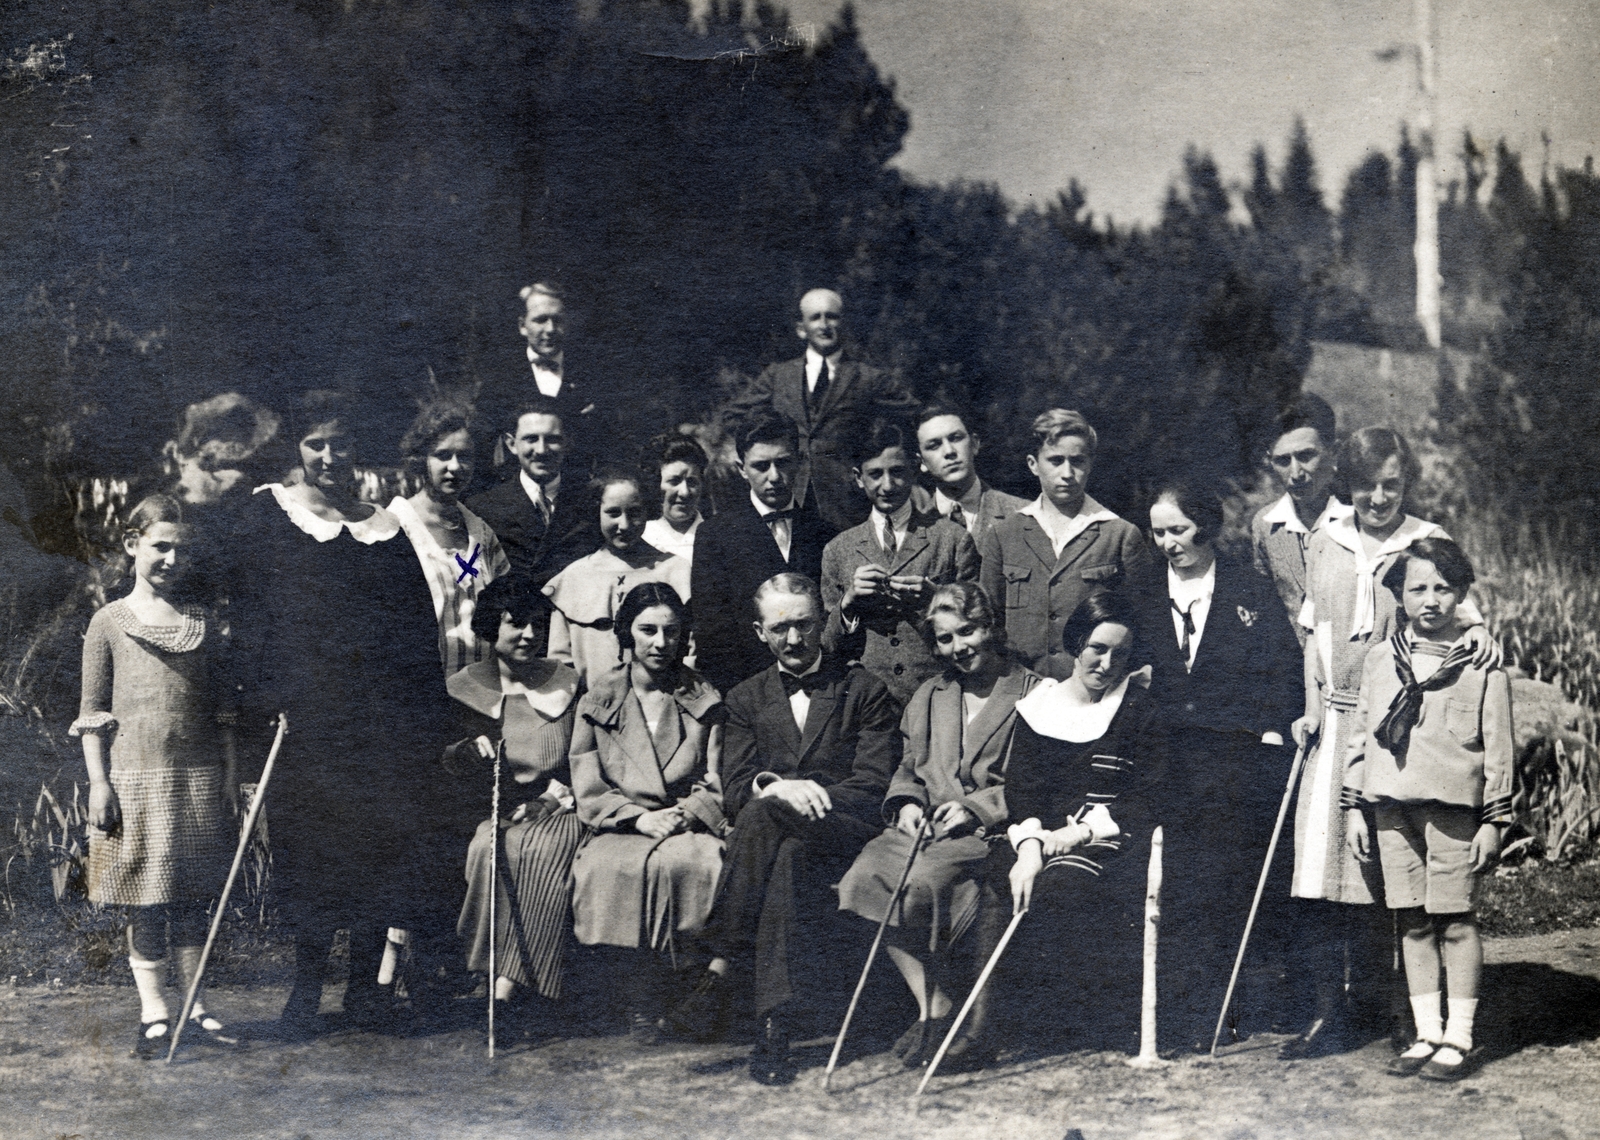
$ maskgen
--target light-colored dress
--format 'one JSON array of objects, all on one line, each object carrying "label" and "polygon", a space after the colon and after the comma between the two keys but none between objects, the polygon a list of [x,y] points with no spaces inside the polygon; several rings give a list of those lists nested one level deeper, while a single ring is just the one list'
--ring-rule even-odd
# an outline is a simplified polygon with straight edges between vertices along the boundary
[{"label": "light-colored dress", "polygon": [[[1308,756],[1298,795],[1295,822],[1295,860],[1291,892],[1292,896],[1370,905],[1380,889],[1381,875],[1376,860],[1361,865],[1348,850],[1340,798],[1346,754],[1359,695],[1364,661],[1370,648],[1387,640],[1395,631],[1397,602],[1381,580],[1410,542],[1423,537],[1448,537],[1439,526],[1408,515],[1370,559],[1364,554],[1354,515],[1328,520],[1312,536],[1307,553],[1305,602],[1299,618],[1315,651],[1316,679],[1323,710],[1321,729],[1313,752]],[[1477,621],[1477,611],[1469,605],[1462,615]]]},{"label": "light-colored dress", "polygon": [[[450,678],[446,687],[463,708],[463,740],[445,750],[446,766],[461,775],[489,782],[490,767],[478,752],[475,741],[479,734],[504,740],[506,768],[502,776],[501,822],[484,819],[469,845],[466,864],[467,894],[456,929],[466,943],[468,970],[488,972],[490,943],[489,898],[495,835],[500,837],[501,864],[496,902],[494,946],[496,973],[552,999],[561,997],[564,953],[570,926],[571,864],[585,834],[570,792],[568,758],[581,682],[573,670],[558,663],[539,687],[529,690],[504,677],[493,660],[467,667]],[[504,822],[523,804],[528,816],[509,826]]]},{"label": "light-colored dress", "polygon": [[[596,833],[581,849],[573,865],[573,911],[576,937],[581,944],[659,948],[672,945],[676,934],[701,928],[711,912],[727,831],[711,732],[726,716],[717,692],[687,668],[653,731],[623,669],[601,678],[580,701],[570,759],[579,816]],[[662,840],[637,833],[633,822],[645,812],[681,805],[691,828]]]},{"label": "light-colored dress", "polygon": [[890,915],[890,925],[928,931],[930,951],[955,942],[970,927],[978,912],[981,889],[978,874],[988,854],[988,837],[1006,826],[1005,774],[1017,721],[1015,705],[1040,679],[1019,663],[998,679],[988,699],[970,720],[966,718],[960,681],[948,674],[923,683],[907,705],[901,721],[903,758],[884,799],[884,817],[890,828],[868,843],[839,884],[840,908],[880,922],[903,872],[913,839],[893,826],[903,805],[917,802],[927,814],[945,802],[960,802],[978,819],[977,829],[960,836],[932,840],[917,857],[900,903]]},{"label": "light-colored dress", "polygon": [[544,590],[556,609],[551,618],[549,656],[573,667],[590,687],[622,662],[613,620],[624,598],[636,586],[649,582],[669,583],[684,601],[690,600],[690,562],[640,542],[623,558],[606,546],[569,565],[550,579]]},{"label": "light-colored dress", "polygon": [[125,599],[112,602],[93,615],[83,642],[81,710],[69,733],[100,733],[108,742],[108,778],[120,804],[122,825],[110,834],[90,828],[87,879],[89,898],[95,903],[141,907],[206,900],[222,887],[230,852],[223,803],[223,770],[218,723],[230,715],[219,708],[218,697],[229,689],[218,675],[218,635],[200,606],[183,606],[180,626],[145,626]]},{"label": "light-colored dress", "polygon": [[458,505],[467,530],[468,540],[466,549],[445,548],[431,533],[413,505],[406,498],[396,497],[388,507],[408,537],[426,577],[439,626],[439,652],[447,679],[468,665],[491,658],[492,647],[474,634],[471,624],[477,597],[490,582],[510,572],[510,562],[494,532],[486,522],[463,505]]}]

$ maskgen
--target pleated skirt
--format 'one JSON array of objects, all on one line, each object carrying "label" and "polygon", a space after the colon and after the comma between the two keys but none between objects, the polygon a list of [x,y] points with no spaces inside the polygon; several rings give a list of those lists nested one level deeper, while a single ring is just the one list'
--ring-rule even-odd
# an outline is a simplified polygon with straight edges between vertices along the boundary
[{"label": "pleated skirt", "polygon": [[497,829],[490,819],[482,822],[468,847],[466,868],[467,892],[456,930],[466,943],[468,969],[486,973],[490,967],[490,930],[491,846],[497,830],[500,838],[500,857],[493,940],[495,973],[520,985],[531,985],[545,998],[561,997],[564,955],[571,922],[571,869],[574,856],[584,838],[584,828],[574,811],[564,810],[537,820]]}]

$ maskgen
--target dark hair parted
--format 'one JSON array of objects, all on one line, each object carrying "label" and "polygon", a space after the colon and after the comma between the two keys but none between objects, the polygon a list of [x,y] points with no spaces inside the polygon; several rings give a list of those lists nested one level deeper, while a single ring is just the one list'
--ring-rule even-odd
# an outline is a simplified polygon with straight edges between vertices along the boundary
[{"label": "dark hair parted", "polygon": [[676,431],[656,438],[652,443],[641,466],[641,470],[655,475],[659,480],[659,472],[670,464],[681,462],[689,464],[704,474],[708,466],[709,460],[703,448],[695,439]]},{"label": "dark hair parted", "polygon": [[1222,502],[1214,493],[1198,489],[1193,483],[1179,479],[1170,479],[1160,483],[1151,501],[1152,508],[1163,500],[1170,501],[1178,510],[1196,525],[1195,542],[1205,545],[1212,544],[1222,529],[1225,517]]},{"label": "dark hair parted", "polygon": [[177,498],[164,494],[152,494],[140,500],[128,515],[123,531],[125,538],[139,537],[155,524],[166,523],[181,526],[187,525],[182,504]]},{"label": "dark hair parted", "polygon": [[1405,486],[1405,494],[1408,499],[1421,475],[1421,466],[1403,435],[1385,427],[1366,427],[1353,432],[1337,450],[1336,470],[1346,502],[1354,488],[1370,484],[1376,479],[1378,471],[1391,456],[1398,457]]},{"label": "dark hair parted", "polygon": [[808,576],[794,572],[782,572],[761,583],[754,594],[752,600],[755,611],[759,619],[761,603],[766,597],[776,594],[809,597],[815,604],[819,617],[826,615],[826,609],[818,583]]},{"label": "dark hair parted", "polygon": [[742,462],[750,447],[762,443],[788,443],[798,458],[799,450],[799,432],[795,421],[786,414],[773,410],[755,412],[741,424],[734,438],[736,451]]},{"label": "dark hair parted", "polygon": [[1383,577],[1382,584],[1390,590],[1398,600],[1402,598],[1408,565],[1413,559],[1431,563],[1448,585],[1464,597],[1477,578],[1470,560],[1457,543],[1440,535],[1414,539]]},{"label": "dark hair parted", "polygon": [[914,421],[914,426],[917,430],[926,423],[934,419],[948,416],[958,418],[967,430],[969,435],[974,434],[970,426],[970,418],[964,410],[953,403],[945,401],[934,401],[921,406]]},{"label": "dark hair parted", "polygon": [[476,598],[471,624],[473,634],[492,645],[497,639],[502,618],[506,615],[519,627],[536,620],[548,627],[553,605],[534,580],[517,573],[493,579]]},{"label": "dark hair parted", "polygon": [[523,416],[533,414],[549,415],[556,418],[559,424],[561,420],[560,405],[555,399],[541,395],[527,397],[510,405],[506,416],[499,428],[506,434],[515,437],[518,425]]},{"label": "dark hair parted", "polygon": [[620,650],[630,653],[634,648],[632,625],[642,612],[656,606],[666,606],[673,610],[683,627],[678,648],[679,663],[688,647],[691,629],[691,616],[687,605],[671,585],[663,582],[645,582],[632,588],[624,598],[615,616],[613,626]]},{"label": "dark hair parted", "polygon": [[291,443],[297,447],[314,427],[337,421],[347,434],[357,435],[359,426],[356,419],[358,409],[355,401],[346,393],[330,389],[313,389],[303,393],[292,404],[290,413]]},{"label": "dark hair parted", "polygon": [[933,636],[933,618],[940,613],[951,614],[991,632],[990,644],[997,649],[1004,649],[1006,644],[1006,631],[1001,617],[986,591],[978,583],[957,581],[936,587],[919,622],[919,626],[924,638],[931,643]]},{"label": "dark hair parted", "polygon": [[1132,599],[1122,591],[1097,589],[1085,597],[1065,623],[1063,630],[1063,649],[1074,658],[1078,657],[1095,628],[1102,624],[1113,623],[1129,628],[1136,653],[1139,639],[1138,610]]},{"label": "dark hair parted", "polygon": [[468,431],[470,449],[473,424],[472,406],[461,402],[441,399],[425,403],[400,441],[399,451],[409,473],[421,475],[426,457],[443,437],[459,431]]},{"label": "dark hair parted", "polygon": [[1083,415],[1075,410],[1052,408],[1042,413],[1033,420],[1031,427],[1034,443],[1031,453],[1037,457],[1045,448],[1068,436],[1076,436],[1081,438],[1090,457],[1097,455],[1098,435]]},{"label": "dark hair parted", "polygon": [[1303,391],[1296,399],[1281,410],[1276,419],[1276,434],[1268,444],[1269,449],[1284,435],[1299,429],[1310,428],[1317,431],[1324,445],[1331,448],[1337,441],[1335,412],[1325,399],[1313,393]]},{"label": "dark hair parted", "polygon": [[918,453],[915,433],[905,421],[895,417],[877,416],[864,421],[851,436],[849,451],[846,458],[853,468],[857,468],[891,448],[901,448],[908,460],[913,459]]}]

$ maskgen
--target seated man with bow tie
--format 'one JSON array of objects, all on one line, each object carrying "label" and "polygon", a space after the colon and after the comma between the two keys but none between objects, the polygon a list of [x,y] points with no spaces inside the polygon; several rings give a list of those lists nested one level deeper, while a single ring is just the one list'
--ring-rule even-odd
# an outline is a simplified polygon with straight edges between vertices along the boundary
[{"label": "seated man with bow tie", "polygon": [[802,575],[782,572],[757,590],[755,634],[777,660],[768,669],[734,687],[725,699],[728,715],[723,748],[724,812],[733,822],[713,911],[701,940],[715,956],[695,990],[672,1015],[677,1027],[700,1037],[713,1033],[725,1011],[730,968],[748,969],[761,1030],[749,1073],[762,1084],[787,1084],[795,1074],[788,1057],[789,1028],[798,995],[811,988],[799,977],[807,949],[828,942],[828,921],[839,905],[831,889],[864,846],[882,830],[881,804],[900,757],[899,705],[876,677],[822,650],[823,607],[816,583]]}]

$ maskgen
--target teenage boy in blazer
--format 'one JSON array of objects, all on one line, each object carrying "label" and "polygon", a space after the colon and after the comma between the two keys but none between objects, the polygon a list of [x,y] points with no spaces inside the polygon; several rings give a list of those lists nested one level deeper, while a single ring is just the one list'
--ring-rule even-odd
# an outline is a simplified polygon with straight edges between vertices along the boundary
[{"label": "teenage boy in blazer", "polygon": [[918,512],[912,499],[916,439],[905,425],[881,417],[869,423],[853,443],[851,475],[871,506],[868,520],[832,538],[823,554],[821,591],[828,613],[824,644],[833,654],[854,658],[884,682],[903,705],[922,683],[942,671],[919,629],[922,612],[935,586],[957,581],[978,581],[978,551],[964,528],[940,517],[936,511]]},{"label": "teenage boy in blazer", "polygon": [[1151,556],[1141,530],[1108,510],[1086,493],[1097,445],[1097,434],[1078,411],[1052,409],[1035,418],[1032,428],[1036,443],[1026,462],[1039,481],[1041,496],[992,528],[978,544],[982,559],[981,584],[997,606],[1002,606],[1009,643],[1037,673],[1063,681],[1071,676],[1075,662],[1062,646],[1065,623],[1089,592],[1126,580],[1142,583],[1149,571]]},{"label": "teenage boy in blazer", "polygon": [[563,477],[568,442],[558,405],[540,395],[514,406],[501,442],[518,463],[517,474],[469,500],[467,505],[491,527],[509,557],[513,572],[525,575],[540,585],[570,563],[594,551],[600,545],[598,501],[580,477],[577,486],[567,486],[573,476]]},{"label": "teenage boy in blazer", "polygon": [[734,415],[743,415],[765,406],[788,416],[798,425],[800,463],[796,473],[795,502],[812,506],[834,534],[860,521],[865,511],[851,484],[848,463],[841,454],[854,424],[882,412],[908,413],[914,405],[911,395],[890,372],[850,359],[843,351],[843,299],[830,289],[811,289],[801,297],[796,334],[807,345],[802,357],[769,365],[732,404]]},{"label": "teenage boy in blazer", "polygon": [[756,619],[752,599],[758,587],[775,575],[789,571],[815,579],[820,572],[823,549],[831,533],[814,512],[800,505],[794,478],[800,462],[797,427],[789,417],[768,411],[746,420],[734,437],[741,473],[750,491],[705,520],[698,532],[691,572],[691,592],[695,617],[696,669],[721,693],[770,665],[770,653],[750,637],[750,623]]},{"label": "teenage boy in blazer", "polygon": [[997,524],[1027,505],[1027,500],[990,487],[978,476],[975,463],[981,446],[980,441],[968,428],[965,417],[953,407],[935,403],[925,406],[917,416],[916,439],[922,469],[933,480],[934,490],[919,505],[935,510],[943,517],[964,528],[976,544]]},{"label": "teenage boy in blazer", "polygon": [[692,994],[673,1013],[678,1027],[700,1037],[713,1032],[725,1013],[730,968],[749,971],[761,1032],[749,1065],[752,1078],[763,1084],[786,1084],[795,1076],[788,1054],[789,1028],[797,997],[815,988],[807,977],[818,947],[826,948],[838,902],[831,889],[864,846],[882,830],[881,806],[901,754],[900,706],[878,678],[822,649],[823,607],[815,582],[800,575],[785,572],[762,584],[755,597],[755,638],[776,660],[767,669],[734,687],[726,698],[727,718],[722,756],[724,812],[732,822],[714,906],[701,940],[714,957]]}]

